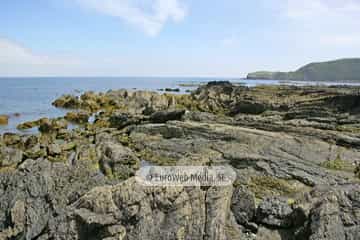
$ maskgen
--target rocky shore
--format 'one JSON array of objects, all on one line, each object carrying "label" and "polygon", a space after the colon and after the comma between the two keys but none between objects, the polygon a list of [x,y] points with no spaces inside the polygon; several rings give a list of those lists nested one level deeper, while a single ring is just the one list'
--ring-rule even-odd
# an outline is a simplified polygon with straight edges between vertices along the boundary
[{"label": "rocky shore", "polygon": [[[71,109],[66,116],[55,119],[45,118],[19,125],[18,130],[38,127],[39,133],[35,135],[25,135],[10,133],[2,134],[0,141],[0,239],[46,240],[79,239],[134,240],[139,239],[214,240],[239,239],[278,240],[294,239],[305,240],[355,240],[360,238],[360,88],[341,86],[334,87],[316,86],[260,86],[251,88],[233,85],[227,82],[211,82],[186,95],[143,91],[116,90],[103,93],[87,92],[80,96],[64,95],[52,103],[55,107]],[[238,177],[231,187],[145,187],[135,181],[134,174],[145,162],[161,166],[206,166],[225,165],[233,167]],[[68,123],[80,124],[78,128],[68,129]]]}]

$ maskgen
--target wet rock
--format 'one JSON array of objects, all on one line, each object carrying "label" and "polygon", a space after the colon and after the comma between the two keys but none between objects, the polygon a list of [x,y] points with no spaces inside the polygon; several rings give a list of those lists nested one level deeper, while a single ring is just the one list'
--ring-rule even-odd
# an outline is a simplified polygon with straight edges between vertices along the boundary
[{"label": "wet rock", "polygon": [[66,120],[72,122],[80,124],[83,124],[88,123],[90,116],[90,114],[89,113],[80,111],[81,112],[68,112],[65,117]]},{"label": "wet rock", "polygon": [[79,107],[80,106],[80,102],[78,98],[76,96],[70,95],[64,95],[54,101],[52,104],[52,105],[56,107],[63,108],[74,109]]},{"label": "wet rock", "polygon": [[165,88],[164,91],[169,92],[180,92],[180,89],[178,88]]},{"label": "wet rock", "polygon": [[185,110],[175,110],[173,111],[160,111],[156,112],[151,115],[149,120],[153,123],[164,123],[168,121],[177,120],[181,120],[184,114],[185,114]]},{"label": "wet rock", "polygon": [[24,130],[33,128],[38,126],[39,125],[39,121],[29,121],[27,122],[22,123],[18,125],[17,124],[17,129],[20,130]]},{"label": "wet rock", "polygon": [[52,119],[44,118],[40,120],[39,121],[39,131],[43,133],[49,133],[57,131],[61,129],[67,129],[67,122],[63,119]]},{"label": "wet rock", "polygon": [[8,124],[9,116],[5,115],[0,115],[0,125],[7,125]]}]

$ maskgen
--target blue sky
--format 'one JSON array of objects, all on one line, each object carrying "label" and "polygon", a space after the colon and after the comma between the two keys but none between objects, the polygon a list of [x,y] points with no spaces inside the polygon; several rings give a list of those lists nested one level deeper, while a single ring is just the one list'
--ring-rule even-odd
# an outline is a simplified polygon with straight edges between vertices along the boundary
[{"label": "blue sky", "polygon": [[360,57],[360,0],[166,0],[1,0],[0,5],[0,76],[210,76],[241,77],[252,71],[259,70],[293,70],[309,62],[349,57]]}]

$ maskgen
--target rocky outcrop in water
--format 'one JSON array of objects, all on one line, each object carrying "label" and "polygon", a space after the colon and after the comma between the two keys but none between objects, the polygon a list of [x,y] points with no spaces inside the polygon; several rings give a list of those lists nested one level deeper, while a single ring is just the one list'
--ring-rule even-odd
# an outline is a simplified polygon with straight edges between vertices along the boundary
[{"label": "rocky outcrop in water", "polygon": [[[326,87],[262,86],[251,88],[233,85],[227,82],[214,82],[200,87],[189,95],[158,94],[154,92],[121,90],[98,93],[88,92],[79,97],[73,96],[64,96],[54,102],[56,106],[74,109],[65,118],[37,120],[40,133],[35,135],[3,134],[0,141],[0,239],[108,239],[200,239],[215,240],[238,239],[302,239],[307,240],[324,239],[360,239],[360,181],[358,177],[360,156],[360,104],[359,89],[354,87]],[[167,166],[231,166],[238,175],[232,186],[222,187],[145,187],[135,180],[135,172],[144,164]],[[82,122],[82,127],[68,130],[66,119],[72,122]],[[85,121],[89,113],[95,113],[94,122]]]}]

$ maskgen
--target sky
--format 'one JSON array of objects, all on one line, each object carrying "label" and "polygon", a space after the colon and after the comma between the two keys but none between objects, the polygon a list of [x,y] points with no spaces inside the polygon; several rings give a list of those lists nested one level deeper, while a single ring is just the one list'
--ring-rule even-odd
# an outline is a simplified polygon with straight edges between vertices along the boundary
[{"label": "sky", "polygon": [[250,72],[260,70],[287,71],[296,69],[307,63],[343,58],[360,57],[360,0],[0,0],[0,76],[189,76],[220,77],[243,77]]}]

